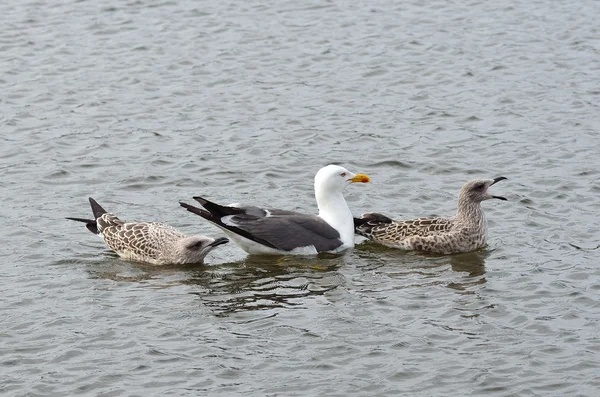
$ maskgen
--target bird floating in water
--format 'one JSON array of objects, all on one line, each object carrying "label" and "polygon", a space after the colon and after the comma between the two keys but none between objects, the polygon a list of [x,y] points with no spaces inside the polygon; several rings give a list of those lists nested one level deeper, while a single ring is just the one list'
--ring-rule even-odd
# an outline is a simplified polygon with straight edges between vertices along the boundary
[{"label": "bird floating in water", "polygon": [[446,254],[472,251],[484,246],[486,242],[487,222],[480,202],[491,199],[507,200],[503,197],[491,195],[486,189],[498,182],[508,178],[498,177],[494,179],[478,180],[472,180],[466,183],[460,191],[458,199],[458,208],[455,216],[448,218],[420,218],[412,220],[395,221],[386,216],[379,213],[365,213],[359,218],[354,218],[355,229],[356,233],[384,246],[406,250],[415,250]]},{"label": "bird floating in water", "polygon": [[109,248],[115,251],[122,258],[156,265],[179,264],[198,264],[202,263],[207,254],[218,246],[230,241],[225,237],[216,239],[200,235],[192,236],[187,236],[173,227],[162,223],[152,222],[137,222],[127,223],[122,221],[116,216],[104,210],[91,196],[89,200],[95,219],[73,218],[68,216],[68,219],[86,223],[86,228],[93,233],[101,236]]},{"label": "bird floating in water", "polygon": [[353,217],[343,196],[343,191],[349,184],[358,182],[365,183],[370,181],[369,177],[363,174],[355,174],[342,167],[335,165],[328,165],[317,172],[314,181],[315,195],[319,211],[318,216],[304,214],[292,211],[260,208],[255,206],[221,205],[209,201],[201,197],[193,197],[205,208],[203,209],[181,202],[181,206],[222,228],[229,237],[248,253],[260,255],[280,254],[312,255],[323,252],[336,253],[354,247],[354,234]]}]

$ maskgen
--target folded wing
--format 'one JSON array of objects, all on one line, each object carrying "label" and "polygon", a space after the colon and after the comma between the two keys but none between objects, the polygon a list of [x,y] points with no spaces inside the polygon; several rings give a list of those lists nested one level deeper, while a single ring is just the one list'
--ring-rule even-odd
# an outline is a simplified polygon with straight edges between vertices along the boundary
[{"label": "folded wing", "polygon": [[203,209],[184,203],[179,203],[186,209],[229,231],[270,248],[282,251],[291,251],[297,248],[314,246],[318,252],[331,251],[342,245],[339,232],[319,217],[302,214],[296,212],[273,209],[265,209],[257,207],[223,206],[213,203],[200,197],[193,197],[207,209]]}]

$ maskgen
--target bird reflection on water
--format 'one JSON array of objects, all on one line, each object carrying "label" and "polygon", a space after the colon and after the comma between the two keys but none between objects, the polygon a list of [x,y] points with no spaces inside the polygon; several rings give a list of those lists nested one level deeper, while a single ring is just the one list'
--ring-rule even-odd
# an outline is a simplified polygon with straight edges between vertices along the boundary
[{"label": "bird reflection on water", "polygon": [[[485,261],[492,251],[488,249],[452,255],[445,255],[400,251],[369,243],[358,245],[353,252],[342,255],[321,254],[315,257],[281,256],[249,256],[241,261],[209,266],[203,265],[169,266],[158,267],[132,262],[123,261],[109,254],[99,263],[88,268],[93,277],[109,279],[116,281],[147,282],[154,288],[168,288],[177,285],[195,286],[191,294],[196,296],[204,306],[211,309],[215,315],[224,316],[237,312],[281,308],[302,308],[307,297],[322,295],[350,282],[355,288],[364,280],[378,274],[393,278],[394,289],[442,285],[461,294],[471,294],[481,285],[486,283],[485,274]],[[353,279],[348,282],[347,276]]]},{"label": "bird reflection on water", "polygon": [[100,278],[123,282],[150,282],[154,288],[167,288],[177,285],[198,286],[197,291],[190,292],[199,298],[202,303],[217,315],[226,315],[234,312],[267,309],[281,307],[290,308],[301,307],[305,297],[322,295],[336,288],[345,282],[345,278],[337,270],[347,262],[348,255],[321,254],[313,257],[281,256],[248,256],[242,261],[209,266],[203,265],[178,265],[157,267],[141,263],[122,261],[111,254],[104,257],[101,263],[90,264],[88,270],[94,278]]},{"label": "bird reflection on water", "polygon": [[454,272],[464,272],[469,274],[458,282],[451,282],[447,284],[447,287],[465,293],[473,293],[470,288],[478,285],[485,284],[487,280],[484,276],[485,272],[485,260],[491,253],[491,251],[482,249],[476,251],[454,255],[450,256],[450,263],[451,267]]},{"label": "bird reflection on water", "polygon": [[[367,241],[357,246],[355,251],[363,261],[365,270],[373,270],[383,267],[380,271],[385,273],[389,276],[398,279],[400,289],[403,285],[415,287],[415,275],[419,276],[417,284],[421,286],[430,285],[444,285],[459,292],[468,293],[470,287],[485,283],[485,259],[494,251],[486,248],[466,253],[447,255],[390,249]],[[446,274],[448,267],[452,270],[452,274]]]},{"label": "bird reflection on water", "polygon": [[344,282],[344,277],[336,270],[345,263],[347,256],[338,256],[322,254],[317,257],[282,257],[275,261],[273,257],[248,256],[243,262],[221,265],[217,268],[198,270],[191,273],[191,277],[184,284],[192,284],[204,287],[205,291],[199,292],[194,292],[206,306],[211,308],[219,315],[226,315],[230,313],[241,311],[269,309],[279,307],[292,308],[301,306],[305,297],[322,295],[336,288]]}]

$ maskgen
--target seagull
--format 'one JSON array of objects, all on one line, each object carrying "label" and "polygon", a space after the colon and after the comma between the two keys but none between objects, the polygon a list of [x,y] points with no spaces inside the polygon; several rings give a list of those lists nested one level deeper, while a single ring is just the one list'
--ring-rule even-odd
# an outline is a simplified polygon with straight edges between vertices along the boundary
[{"label": "seagull", "polygon": [[91,196],[89,200],[95,219],[74,218],[68,217],[67,219],[86,223],[86,228],[93,233],[101,236],[109,248],[115,251],[122,258],[156,265],[179,264],[201,264],[208,253],[216,247],[229,241],[226,237],[215,239],[201,235],[187,236],[173,227],[162,223],[152,222],[137,222],[127,223],[122,221],[116,216],[104,210]]},{"label": "seagull", "polygon": [[489,194],[487,189],[496,183],[507,178],[503,177],[498,177],[494,179],[472,180],[466,183],[460,191],[458,199],[458,208],[455,216],[447,218],[420,218],[412,220],[395,221],[388,217],[379,213],[365,213],[359,218],[354,218],[355,229],[356,233],[384,246],[406,250],[415,250],[446,254],[472,251],[484,246],[486,242],[487,222],[480,204],[483,200],[494,199],[507,200],[506,198]]},{"label": "seagull", "polygon": [[337,253],[354,247],[354,234],[353,217],[342,193],[346,186],[352,183],[366,183],[370,181],[369,177],[363,174],[355,174],[342,167],[335,165],[328,165],[317,172],[314,183],[315,194],[319,212],[318,216],[304,214],[292,211],[260,208],[255,206],[243,206],[234,204],[223,206],[199,197],[192,197],[204,207],[203,209],[181,202],[180,205],[189,211],[202,217],[223,229],[226,234],[244,250],[250,254],[261,255],[279,255],[283,254],[304,255],[314,255],[322,252]]}]

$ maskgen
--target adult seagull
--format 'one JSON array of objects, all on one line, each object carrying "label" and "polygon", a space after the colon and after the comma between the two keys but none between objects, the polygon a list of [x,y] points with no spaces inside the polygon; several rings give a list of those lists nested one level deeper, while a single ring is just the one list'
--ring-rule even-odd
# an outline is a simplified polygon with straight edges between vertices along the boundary
[{"label": "adult seagull", "polygon": [[309,215],[296,212],[274,209],[266,209],[253,206],[221,205],[211,202],[201,197],[193,197],[205,208],[203,209],[181,202],[181,206],[213,223],[224,230],[240,247],[250,254],[263,255],[278,255],[285,254],[310,255],[322,252],[335,253],[354,247],[354,232],[353,217],[342,193],[347,185],[358,182],[365,183],[370,181],[369,177],[363,174],[355,174],[342,167],[335,165],[329,165],[320,169],[315,176],[314,189],[319,212],[318,216]]}]

